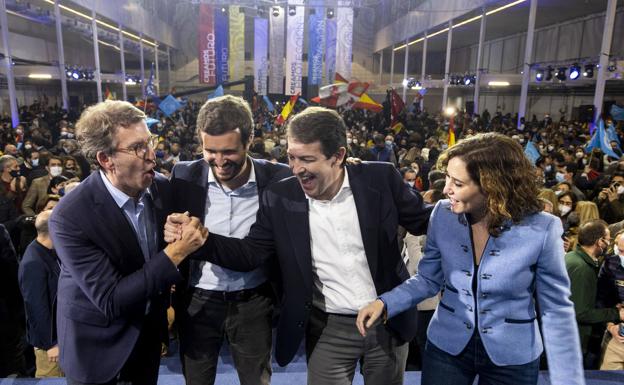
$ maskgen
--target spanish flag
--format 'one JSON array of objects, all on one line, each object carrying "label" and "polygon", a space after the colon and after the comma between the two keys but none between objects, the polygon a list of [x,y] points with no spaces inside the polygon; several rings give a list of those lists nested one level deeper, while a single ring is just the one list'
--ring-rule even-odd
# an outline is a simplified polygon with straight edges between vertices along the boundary
[{"label": "spanish flag", "polygon": [[299,96],[299,94],[295,95],[293,95],[288,102],[283,108],[280,115],[278,116],[276,120],[276,124],[281,125],[285,122],[292,111],[293,110]]},{"label": "spanish flag", "polygon": [[448,136],[448,147],[454,146],[456,142],[454,124],[454,118],[455,117],[451,116],[449,121]]},{"label": "spanish flag", "polygon": [[105,100],[114,100],[114,98],[109,88],[107,86],[105,89]]},{"label": "spanish flag", "polygon": [[356,109],[365,109],[370,110],[376,112],[380,112],[383,110],[383,106],[372,99],[368,94],[364,92],[356,103],[354,103],[353,108]]}]

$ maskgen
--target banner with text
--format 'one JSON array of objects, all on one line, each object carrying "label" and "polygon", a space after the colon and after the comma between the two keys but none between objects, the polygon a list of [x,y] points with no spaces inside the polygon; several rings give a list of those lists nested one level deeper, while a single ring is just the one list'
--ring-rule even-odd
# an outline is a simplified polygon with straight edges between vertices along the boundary
[{"label": "banner with text", "polygon": [[325,71],[326,75],[325,82],[326,84],[330,84],[334,82],[334,75],[336,71],[336,29],[337,27],[336,18],[326,19],[326,36],[325,47],[326,45],[325,54]]},{"label": "banner with text", "polygon": [[325,34],[325,8],[318,7],[312,9],[309,16],[308,21],[308,84],[313,85],[319,85],[322,83],[323,65],[323,57]]},{"label": "banner with text", "polygon": [[336,57],[336,64],[335,71],[337,72],[347,79],[351,79],[352,65],[353,15],[353,8],[339,7],[337,10],[337,34]]},{"label": "banner with text", "polygon": [[284,64],[285,28],[285,21],[284,8],[280,7],[273,7],[273,9],[279,9],[277,15],[272,12],[269,18],[270,27],[269,54],[270,61],[269,68],[269,93],[283,94]]},{"label": "banner with text", "polygon": [[229,33],[229,68],[230,80],[233,81],[242,80],[245,75],[244,71],[245,67],[244,37],[245,16],[240,6],[230,6],[229,11]]},{"label": "banner with text", "polygon": [[229,28],[229,17],[227,12],[223,12],[219,6],[215,10],[214,22],[216,39],[215,43],[216,61],[216,80],[217,84],[222,84],[229,80],[229,71],[228,67],[229,53],[229,36],[228,32]]},{"label": "banner with text", "polygon": [[304,16],[305,7],[296,5],[294,14],[289,13],[287,20],[287,38],[286,61],[286,71],[285,94],[290,95],[296,95],[301,93],[302,89],[303,64],[302,60],[303,54],[304,28],[305,19]]},{"label": "banner with text", "polygon": [[262,95],[267,95],[268,87],[267,79],[268,63],[268,20],[264,18],[255,18],[254,21],[254,89],[257,94]]},{"label": "banner with text", "polygon": [[214,14],[212,6],[205,4],[200,4],[199,11],[198,36],[199,78],[200,83],[212,85],[216,85],[216,56],[215,45],[214,22]]}]

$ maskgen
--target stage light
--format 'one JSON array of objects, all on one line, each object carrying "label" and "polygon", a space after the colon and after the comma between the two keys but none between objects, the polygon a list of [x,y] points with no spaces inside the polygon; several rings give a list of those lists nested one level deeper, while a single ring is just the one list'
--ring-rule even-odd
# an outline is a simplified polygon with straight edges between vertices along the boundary
[{"label": "stage light", "polygon": [[609,62],[607,69],[610,72],[615,72],[617,68],[617,66],[616,62],[612,60],[612,61]]},{"label": "stage light", "polygon": [[540,69],[539,68],[536,72],[535,78],[537,82],[541,82],[544,78],[544,70]]},{"label": "stage light", "polygon": [[494,87],[505,87],[510,85],[511,84],[507,81],[489,81],[488,85]]},{"label": "stage light", "polygon": [[551,81],[553,76],[553,68],[552,66],[548,66],[546,71],[545,78],[546,81]]},{"label": "stage light", "polygon": [[421,87],[420,82],[419,82],[412,77],[411,77],[403,80],[403,87],[409,89],[420,89]]},{"label": "stage light", "polygon": [[280,14],[280,8],[278,7],[273,7],[272,10],[272,14],[274,17],[278,17]]},{"label": "stage light", "polygon": [[221,10],[222,13],[226,13],[226,8],[224,7],[222,7]]},{"label": "stage light", "polygon": [[476,76],[474,75],[465,75],[463,79],[463,84],[467,86],[472,85],[474,85],[476,82]]},{"label": "stage light", "polygon": [[77,71],[73,71],[71,75],[72,79],[77,80],[81,79],[80,78],[80,73]]},{"label": "stage light", "polygon": [[450,116],[449,117],[455,114],[456,110],[455,107],[451,106],[447,107],[446,106],[445,112],[444,110],[446,116]]},{"label": "stage light", "polygon": [[34,79],[52,79],[52,75],[50,74],[32,73],[28,75],[29,78]]},{"label": "stage light", "polygon": [[580,74],[580,66],[576,63],[570,67],[569,77],[571,80],[575,80],[579,78]]},{"label": "stage light", "polygon": [[592,64],[587,64],[589,65],[585,65],[584,69],[583,76],[587,78],[593,78],[594,72],[594,65]]},{"label": "stage light", "polygon": [[332,8],[328,8],[327,11],[326,17],[329,19],[333,18],[334,16],[334,9]]},{"label": "stage light", "polygon": [[294,6],[289,6],[289,16],[295,16],[296,14],[296,7]]},{"label": "stage light", "polygon": [[555,73],[555,77],[559,80],[561,81],[565,81],[567,79],[566,74],[567,67],[559,67]]}]

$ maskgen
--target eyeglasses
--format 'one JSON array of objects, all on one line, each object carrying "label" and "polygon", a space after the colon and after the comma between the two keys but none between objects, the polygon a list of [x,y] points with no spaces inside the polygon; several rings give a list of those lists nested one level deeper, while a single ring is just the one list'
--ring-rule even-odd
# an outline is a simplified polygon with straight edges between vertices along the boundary
[{"label": "eyeglasses", "polygon": [[158,144],[159,138],[157,135],[152,135],[148,141],[143,142],[134,144],[126,148],[116,148],[115,151],[125,152],[130,154],[134,154],[141,159],[145,160],[149,151],[155,149],[156,145]]}]

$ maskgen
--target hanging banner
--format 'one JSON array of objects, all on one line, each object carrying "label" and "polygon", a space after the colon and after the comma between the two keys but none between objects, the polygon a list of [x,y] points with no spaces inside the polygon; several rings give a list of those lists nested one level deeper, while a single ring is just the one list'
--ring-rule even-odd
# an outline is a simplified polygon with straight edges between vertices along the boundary
[{"label": "hanging banner", "polygon": [[[305,8],[302,6],[290,6],[287,22],[287,38],[286,61],[286,71],[285,94],[290,95],[296,95],[301,93],[302,89],[303,63],[302,61],[303,53],[304,27],[305,20],[304,15]],[[290,11],[294,9],[294,14]]]},{"label": "hanging banner", "polygon": [[351,79],[352,65],[352,45],[353,23],[353,8],[339,7],[336,12],[337,26],[336,64],[335,71],[347,79]]},{"label": "hanging banner", "polygon": [[199,9],[198,37],[199,79],[200,83],[211,85],[216,85],[216,56],[215,45],[214,22],[214,14],[212,6],[205,4],[200,4]]},{"label": "hanging banner", "polygon": [[311,9],[311,10],[308,20],[308,45],[308,85],[319,85],[322,83],[323,65],[323,57],[325,34],[325,8],[319,7]]},{"label": "hanging banner", "polygon": [[245,15],[241,12],[241,8],[238,6],[230,6],[229,11],[229,63],[229,70],[230,80],[233,81],[242,80],[244,77],[245,60],[244,49],[244,35]]},{"label": "hanging banner", "polygon": [[267,77],[268,65],[268,20],[264,18],[255,18],[254,21],[254,90],[259,95],[267,95],[268,89]]},{"label": "hanging banner", "polygon": [[284,71],[285,21],[284,8],[275,6],[271,8],[269,19],[270,29],[269,52],[270,63],[269,68],[269,93],[280,94],[284,93],[283,85]]},{"label": "hanging banner", "polygon": [[336,31],[337,25],[335,17],[333,18],[328,18],[326,21],[326,33],[325,66],[326,74],[325,83],[329,84],[333,83],[336,70]]},{"label": "hanging banner", "polygon": [[229,41],[228,37],[229,23],[229,17],[227,11],[223,13],[222,8],[217,7],[215,10],[214,21],[216,41],[215,40],[216,63],[216,80],[217,84],[222,84],[229,80],[229,69],[228,65],[229,55]]}]

